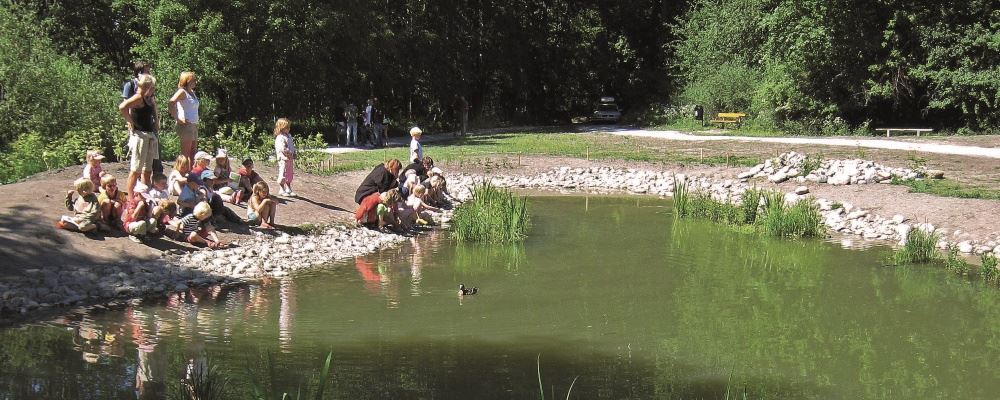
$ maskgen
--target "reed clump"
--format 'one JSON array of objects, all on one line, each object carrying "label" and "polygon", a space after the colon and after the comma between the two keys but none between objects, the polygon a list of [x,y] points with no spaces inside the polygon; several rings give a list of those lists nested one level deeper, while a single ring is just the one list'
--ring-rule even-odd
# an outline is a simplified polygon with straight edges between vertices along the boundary
[{"label": "reed clump", "polygon": [[901,265],[927,263],[940,257],[936,249],[936,245],[939,240],[939,236],[934,232],[929,232],[919,229],[915,229],[908,234],[903,247],[896,249],[890,257],[890,262],[895,265]]},{"label": "reed clump", "polygon": [[783,192],[778,191],[762,190],[754,188],[748,189],[742,194],[742,201],[736,204],[715,199],[707,194],[689,192],[686,183],[682,181],[675,181],[674,190],[674,208],[677,216],[686,218],[691,217],[707,219],[720,223],[736,226],[748,226],[772,236],[795,237],[821,237],[826,233],[821,214],[816,206],[808,201],[801,201],[791,205],[786,205]]},{"label": "reed clump", "polygon": [[989,283],[996,284],[1000,281],[1000,271],[997,270],[998,263],[998,259],[993,253],[982,253],[980,260],[981,262],[980,273],[983,279]]},{"label": "reed clump", "polygon": [[474,186],[472,192],[472,199],[457,209],[452,219],[452,236],[459,241],[472,241],[494,243],[508,243],[520,241],[524,239],[529,222],[529,217],[526,199],[515,194],[510,190],[498,187],[487,181]]},{"label": "reed clump", "polygon": [[958,250],[956,246],[949,246],[947,256],[945,260],[945,269],[959,275],[968,275],[971,269],[970,264],[958,254]]}]

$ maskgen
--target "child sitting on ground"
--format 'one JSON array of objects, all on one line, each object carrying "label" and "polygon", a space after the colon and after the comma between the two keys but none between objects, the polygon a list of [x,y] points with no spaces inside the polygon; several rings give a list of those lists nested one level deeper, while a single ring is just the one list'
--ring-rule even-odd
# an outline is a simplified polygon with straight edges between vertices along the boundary
[{"label": "child sitting on ground", "polygon": [[254,169],[254,163],[251,158],[247,158],[242,161],[242,166],[238,172],[240,178],[238,183],[241,193],[240,202],[248,201],[253,192],[253,187],[259,182],[263,182],[263,180],[260,176]]},{"label": "child sitting on ground", "polygon": [[212,189],[217,178],[212,170],[204,170],[200,177],[203,185],[200,189],[204,192],[206,201],[210,204],[213,214],[217,217],[222,217],[231,222],[236,223],[242,222],[242,219],[233,211],[226,207],[224,198],[218,193]]},{"label": "child sitting on ground", "polygon": [[101,192],[98,196],[98,201],[101,211],[101,222],[110,226],[120,226],[120,222],[127,199],[126,194],[118,189],[117,181],[115,176],[110,174],[105,174],[101,179]]},{"label": "child sitting on ground", "polygon": [[174,164],[174,168],[169,177],[168,180],[169,195],[178,196],[181,194],[183,186],[187,185],[187,178],[191,171],[191,163],[189,158],[182,154],[177,156]]},{"label": "child sitting on ground", "polygon": [[[67,192],[65,199],[65,205],[68,211],[74,211],[74,216],[63,216],[56,224],[57,228],[84,232],[88,232],[97,228],[97,224],[101,217],[101,214],[97,197],[94,193],[95,187],[89,178],[78,178],[74,183],[74,189]],[[74,202],[73,195],[75,192],[78,196]]]},{"label": "child sitting on ground", "polygon": [[262,229],[273,229],[274,219],[275,221],[277,203],[270,198],[268,185],[264,182],[259,182],[252,188],[252,194],[247,205],[247,219],[250,224],[259,224]]},{"label": "child sitting on ground", "polygon": [[83,170],[83,177],[89,179],[93,183],[95,188],[100,187],[100,181],[105,173],[102,168],[101,164],[104,157],[98,150],[89,150],[86,154],[86,164]]},{"label": "child sitting on ground", "polygon": [[224,247],[225,245],[218,237],[210,221],[212,214],[211,206],[206,202],[199,202],[194,208],[192,213],[177,221],[174,228],[179,232],[181,239],[189,243],[199,245],[205,245],[206,247],[215,249]]},{"label": "child sitting on ground", "polygon": [[153,187],[145,191],[144,197],[147,202],[147,206],[150,210],[151,224],[149,228],[149,233],[154,234],[162,230],[163,227],[169,223],[171,216],[175,214],[176,205],[174,201],[169,200],[167,184],[167,177],[162,174],[155,174],[152,179],[153,183]]},{"label": "child sitting on ground", "polygon": [[143,194],[147,189],[146,187],[137,185],[132,194],[128,195],[128,200],[124,209],[121,222],[123,230],[129,235],[129,239],[137,243],[141,243],[146,237],[149,228],[148,213],[149,209]]},{"label": "child sitting on ground", "polygon": [[225,201],[234,204],[238,204],[242,195],[239,191],[239,187],[231,180],[231,173],[232,173],[227,151],[224,149],[219,149],[215,159],[216,165],[214,172],[216,179],[211,188]]},{"label": "child sitting on ground", "polygon": [[428,204],[423,200],[426,196],[428,190],[422,185],[417,185],[413,187],[413,194],[411,194],[407,200],[407,204],[413,211],[416,218],[415,222],[420,225],[429,225],[432,219],[426,211],[431,211],[440,212],[441,210]]},{"label": "child sitting on ground", "polygon": [[192,172],[200,174],[204,171],[209,169],[212,158],[208,153],[203,151],[196,152],[195,158],[192,163]]}]

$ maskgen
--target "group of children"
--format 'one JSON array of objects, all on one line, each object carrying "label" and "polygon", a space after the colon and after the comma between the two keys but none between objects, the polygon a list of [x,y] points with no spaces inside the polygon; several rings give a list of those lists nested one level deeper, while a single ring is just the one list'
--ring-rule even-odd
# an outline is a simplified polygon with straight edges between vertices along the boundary
[{"label": "group of children", "polygon": [[[440,207],[450,204],[451,200],[447,190],[446,180],[441,169],[434,166],[433,158],[424,156],[421,141],[422,131],[415,127],[410,130],[411,139],[410,146],[410,164],[398,173],[397,185],[379,193],[377,205],[367,204],[362,201],[356,214],[356,221],[362,225],[375,226],[379,229],[411,230],[418,225],[429,225],[435,223],[428,212],[441,212]],[[386,166],[400,168],[399,160],[391,160]]]},{"label": "group of children", "polygon": [[[150,235],[161,234],[169,227],[178,233],[178,239],[194,244],[215,248],[224,247],[211,222],[213,216],[235,223],[244,223],[243,219],[224,205],[246,203],[246,222],[267,229],[273,229],[278,203],[270,197],[270,188],[254,169],[254,162],[251,158],[244,159],[237,174],[233,174],[226,149],[219,149],[215,157],[215,168],[210,168],[213,157],[204,151],[197,152],[192,159],[182,154],[177,157],[169,177],[162,174],[153,175],[148,182],[139,182],[130,194],[119,190],[116,177],[102,170],[103,155],[97,150],[88,151],[82,176],[75,181],[73,190],[68,191],[65,200],[66,209],[75,213],[70,216],[63,216],[57,223],[57,227],[80,232],[120,230],[128,234],[133,241],[140,242]],[[293,167],[296,151],[289,132],[290,121],[282,117],[276,123],[274,133],[280,195],[296,196],[290,187],[294,176]]]}]

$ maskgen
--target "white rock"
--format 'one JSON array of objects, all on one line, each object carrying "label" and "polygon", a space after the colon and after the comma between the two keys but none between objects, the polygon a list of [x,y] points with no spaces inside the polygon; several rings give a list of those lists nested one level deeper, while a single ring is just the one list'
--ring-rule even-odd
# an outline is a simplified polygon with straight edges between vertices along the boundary
[{"label": "white rock", "polygon": [[781,183],[789,179],[788,175],[782,172],[778,172],[778,173],[772,175],[767,179],[771,182],[776,183]]},{"label": "white rock", "polygon": [[971,242],[969,241],[963,241],[958,243],[958,249],[960,252],[968,254],[973,252],[974,248]]},{"label": "white rock", "polygon": [[904,216],[897,214],[892,217],[892,221],[897,224],[901,224],[906,221],[906,218]]},{"label": "white rock", "polygon": [[798,195],[804,195],[809,193],[809,191],[808,187],[804,186],[799,186],[795,189],[794,193]]}]

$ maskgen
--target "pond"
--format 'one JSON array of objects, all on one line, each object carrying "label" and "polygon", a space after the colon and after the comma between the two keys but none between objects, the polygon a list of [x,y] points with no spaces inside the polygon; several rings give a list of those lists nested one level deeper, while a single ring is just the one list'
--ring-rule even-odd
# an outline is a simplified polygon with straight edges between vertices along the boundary
[{"label": "pond", "polygon": [[[834,243],[814,240],[776,240],[704,222],[674,220],[670,202],[648,197],[531,197],[533,223],[528,241],[519,246],[458,245],[439,232],[413,239],[404,246],[331,266],[323,271],[241,287],[197,289],[164,299],[133,300],[129,306],[74,312],[53,321],[0,330],[0,398],[104,399],[159,398],[179,389],[178,381],[194,366],[210,364],[230,380],[231,398],[254,398],[253,389],[271,393],[314,393],[326,355],[332,352],[332,367],[324,398],[538,398],[540,375],[546,398],[564,398],[572,385],[571,398],[743,398],[911,398],[994,398],[1000,391],[1000,292],[929,267],[892,268],[881,266],[886,249],[847,250]],[[457,284],[480,287],[480,294],[459,298]]]}]

